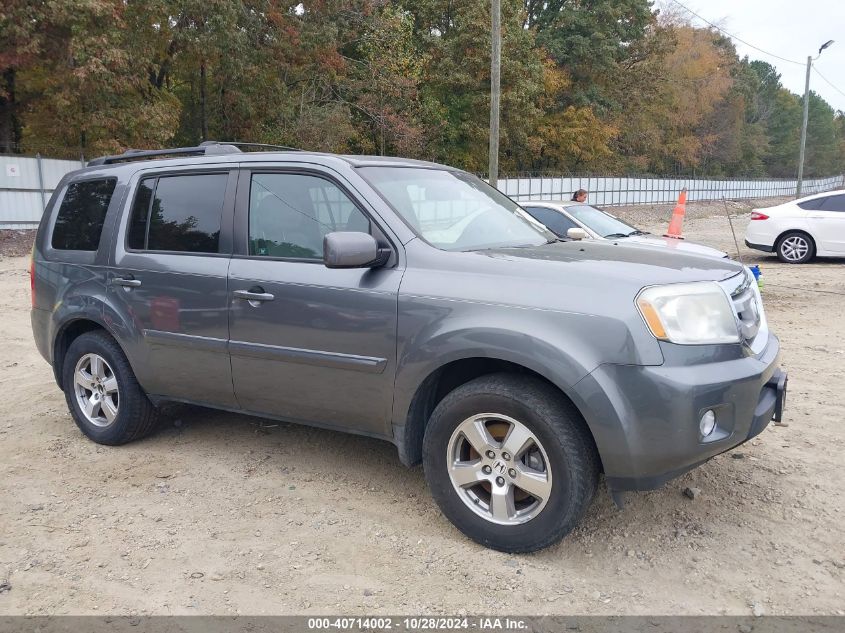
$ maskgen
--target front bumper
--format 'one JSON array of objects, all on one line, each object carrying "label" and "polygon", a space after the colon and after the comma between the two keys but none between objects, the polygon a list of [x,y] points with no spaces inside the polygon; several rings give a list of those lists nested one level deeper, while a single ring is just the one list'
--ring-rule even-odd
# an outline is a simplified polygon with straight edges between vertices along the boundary
[{"label": "front bumper", "polygon": [[[756,357],[746,350],[732,359],[724,356],[713,362],[702,362],[710,356],[705,349],[689,350],[700,357],[689,364],[669,363],[659,366],[635,366],[603,365],[576,384],[576,397],[596,440],[609,488],[615,491],[654,489],[710,459],[745,442],[762,432],[772,419],[781,419],[785,401],[787,384],[786,373],[778,368],[779,342],[771,333],[766,347]],[[699,428],[700,418],[709,409],[716,414],[716,428],[707,438],[702,437]]]}]

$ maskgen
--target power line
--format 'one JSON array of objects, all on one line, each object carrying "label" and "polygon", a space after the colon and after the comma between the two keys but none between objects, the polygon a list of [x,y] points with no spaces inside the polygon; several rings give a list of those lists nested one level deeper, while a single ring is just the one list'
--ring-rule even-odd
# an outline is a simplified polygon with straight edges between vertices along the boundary
[{"label": "power line", "polygon": [[803,66],[806,63],[785,58],[762,49],[730,33],[703,17],[688,7],[677,0],[670,0],[674,3],[712,27],[725,35],[746,45],[768,56],[790,63]]},{"label": "power line", "polygon": [[818,74],[821,79],[826,82],[829,86],[835,90],[841,95],[845,97],[845,92],[844,92],[826,78],[822,73],[818,71],[814,64],[811,69]]}]

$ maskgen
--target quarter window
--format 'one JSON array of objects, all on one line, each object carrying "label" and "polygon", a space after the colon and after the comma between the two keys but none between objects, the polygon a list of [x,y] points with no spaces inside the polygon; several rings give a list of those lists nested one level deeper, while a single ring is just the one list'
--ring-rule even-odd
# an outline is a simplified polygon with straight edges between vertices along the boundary
[{"label": "quarter window", "polygon": [[263,174],[253,174],[251,179],[249,213],[249,255],[258,256],[320,260],[323,255],[323,238],[328,232],[344,231],[370,232],[370,223],[367,217],[338,186],[323,178],[302,174],[267,173]]},{"label": "quarter window", "polygon": [[108,207],[116,185],[116,179],[110,178],[73,183],[68,186],[58,212],[53,231],[51,242],[53,248],[63,250],[97,251]]},{"label": "quarter window", "polygon": [[131,249],[160,251],[207,253],[218,253],[222,211],[228,174],[196,174],[142,179],[135,197],[127,238],[127,244]]}]

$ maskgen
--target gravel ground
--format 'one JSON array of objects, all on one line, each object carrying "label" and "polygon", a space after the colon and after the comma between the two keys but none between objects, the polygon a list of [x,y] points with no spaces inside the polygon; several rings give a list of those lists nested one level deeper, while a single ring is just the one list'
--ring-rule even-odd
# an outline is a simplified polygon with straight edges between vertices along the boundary
[{"label": "gravel ground", "polygon": [[11,257],[28,255],[31,250],[35,232],[34,230],[0,229],[0,256]]},{"label": "gravel ground", "polygon": [[[171,407],[165,428],[148,439],[118,448],[98,446],[85,439],[72,422],[48,366],[34,349],[29,322],[28,258],[5,256],[0,261],[0,316],[5,326],[0,361],[0,614],[317,614],[526,613],[537,614],[842,614],[845,566],[843,527],[843,407],[836,399],[845,389],[845,277],[841,261],[820,261],[804,266],[787,266],[766,255],[743,250],[744,261],[761,263],[768,318],[783,342],[783,364],[791,373],[785,426],[773,426],[737,452],[722,455],[659,490],[630,496],[627,506],[618,511],[602,489],[580,527],[559,545],[532,555],[512,556],[485,550],[464,538],[441,516],[427,492],[420,469],[404,469],[389,443],[192,407]],[[689,206],[686,236],[726,249],[733,245],[722,208]],[[663,232],[672,207],[614,211],[653,232]],[[741,241],[748,207],[733,207]],[[694,500],[682,494],[687,486],[701,490]]]}]

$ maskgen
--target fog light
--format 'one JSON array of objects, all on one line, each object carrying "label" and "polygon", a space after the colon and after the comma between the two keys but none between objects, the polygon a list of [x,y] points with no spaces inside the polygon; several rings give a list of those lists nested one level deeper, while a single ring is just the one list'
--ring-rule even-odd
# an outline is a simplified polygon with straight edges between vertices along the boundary
[{"label": "fog light", "polygon": [[707,410],[702,416],[700,420],[700,430],[702,437],[708,437],[713,431],[715,429],[716,419],[715,413],[711,410]]}]

